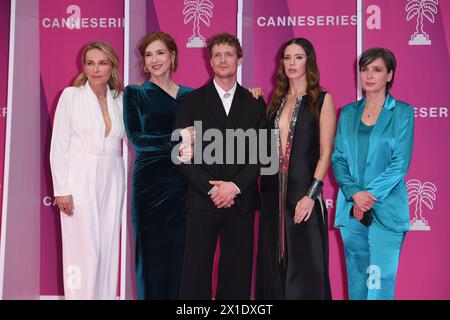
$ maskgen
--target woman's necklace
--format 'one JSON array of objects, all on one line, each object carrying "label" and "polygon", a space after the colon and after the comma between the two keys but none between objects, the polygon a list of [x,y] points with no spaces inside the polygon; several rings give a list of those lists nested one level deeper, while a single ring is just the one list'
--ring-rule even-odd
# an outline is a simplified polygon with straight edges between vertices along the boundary
[{"label": "woman's necklace", "polygon": [[378,112],[378,108],[376,107],[371,110],[373,111],[369,111],[368,107],[367,109],[366,107],[366,117],[369,119],[373,118],[374,117],[375,117]]}]

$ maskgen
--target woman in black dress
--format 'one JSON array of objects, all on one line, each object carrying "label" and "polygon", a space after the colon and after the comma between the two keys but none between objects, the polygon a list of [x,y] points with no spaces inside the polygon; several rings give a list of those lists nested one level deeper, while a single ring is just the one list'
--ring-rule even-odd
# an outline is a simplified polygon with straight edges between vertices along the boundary
[{"label": "woman in black dress", "polygon": [[296,38],[285,43],[282,49],[277,77],[277,84],[268,109],[269,126],[278,132],[279,171],[277,175],[261,177],[261,206],[256,291],[256,299],[332,299],[328,272],[328,256],[327,211],[321,196],[321,187],[331,161],[331,157],[336,124],[336,110],[331,95],[321,90],[315,51],[311,43],[303,38]]}]

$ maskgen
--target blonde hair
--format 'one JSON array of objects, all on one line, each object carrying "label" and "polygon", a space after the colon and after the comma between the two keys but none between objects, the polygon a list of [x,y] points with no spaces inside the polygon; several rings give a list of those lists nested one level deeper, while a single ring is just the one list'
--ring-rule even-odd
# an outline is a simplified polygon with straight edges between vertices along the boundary
[{"label": "blonde hair", "polygon": [[[88,51],[95,49],[102,51],[108,58],[111,63],[112,69],[111,76],[108,82],[109,87],[115,91],[114,97],[116,98],[122,91],[122,86],[120,74],[119,69],[119,60],[117,55],[111,45],[106,42],[102,41],[94,41],[96,42],[88,43],[84,48],[82,54],[82,65],[85,66],[86,64],[86,55]],[[77,77],[73,85],[79,87],[85,85],[88,79],[85,72],[81,72]]]}]

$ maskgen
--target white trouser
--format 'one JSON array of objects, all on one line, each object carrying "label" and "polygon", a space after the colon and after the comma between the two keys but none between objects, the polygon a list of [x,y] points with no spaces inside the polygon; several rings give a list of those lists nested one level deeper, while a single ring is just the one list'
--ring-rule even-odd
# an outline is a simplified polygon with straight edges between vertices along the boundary
[{"label": "white trouser", "polygon": [[71,152],[69,180],[69,185],[74,201],[74,213],[71,217],[61,212],[61,223],[63,254],[63,266],[65,299],[116,299],[117,293],[119,257],[119,241],[121,218],[125,189],[124,180],[124,166],[118,139],[106,145],[106,150],[104,155],[85,154],[78,152]]}]

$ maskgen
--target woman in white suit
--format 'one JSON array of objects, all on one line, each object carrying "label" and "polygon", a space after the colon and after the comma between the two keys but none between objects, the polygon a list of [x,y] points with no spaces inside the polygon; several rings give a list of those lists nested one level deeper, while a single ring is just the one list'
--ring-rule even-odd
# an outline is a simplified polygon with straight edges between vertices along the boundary
[{"label": "woman in white suit", "polygon": [[117,54],[109,44],[100,41],[87,44],[82,53],[83,71],[75,81],[74,86],[64,89],[59,100],[55,114],[50,154],[50,161],[53,180],[54,194],[61,213],[61,221],[63,256],[64,287],[66,299],[115,299],[117,290],[120,220],[124,198],[125,184],[124,165],[122,155],[122,139],[125,134],[122,117],[122,95]]}]

